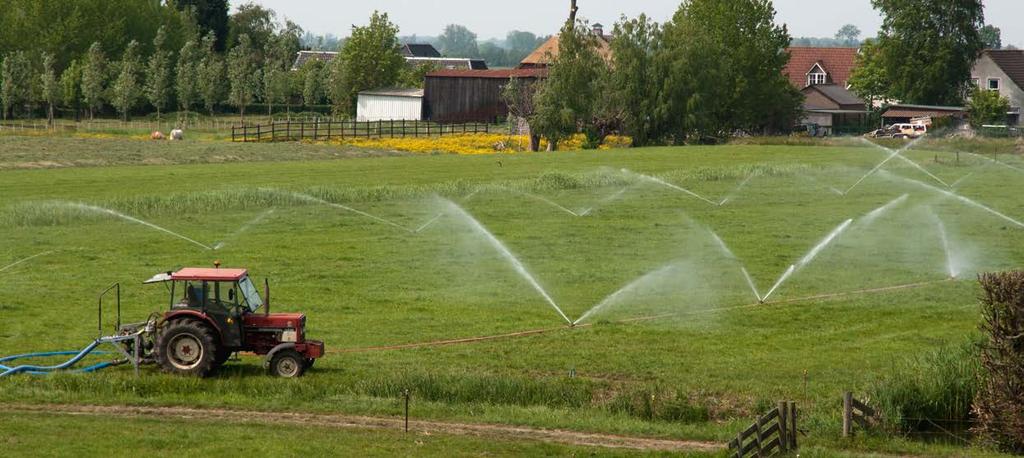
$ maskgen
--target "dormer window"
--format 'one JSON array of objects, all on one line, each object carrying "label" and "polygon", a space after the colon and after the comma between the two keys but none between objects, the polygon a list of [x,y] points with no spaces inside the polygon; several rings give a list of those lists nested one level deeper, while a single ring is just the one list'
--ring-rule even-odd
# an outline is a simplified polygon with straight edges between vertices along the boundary
[{"label": "dormer window", "polygon": [[807,86],[811,86],[827,84],[828,80],[828,73],[823,69],[821,65],[816,63],[810,70],[807,74]]}]

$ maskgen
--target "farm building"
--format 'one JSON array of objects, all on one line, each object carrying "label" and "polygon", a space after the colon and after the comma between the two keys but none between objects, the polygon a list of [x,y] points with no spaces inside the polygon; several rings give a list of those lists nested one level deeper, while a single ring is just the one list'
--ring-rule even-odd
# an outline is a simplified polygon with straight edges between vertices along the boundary
[{"label": "farm building", "polygon": [[967,116],[967,109],[963,107],[914,105],[904,104],[890,105],[887,110],[882,114],[883,121],[885,125],[901,123],[910,123],[913,119],[924,118],[938,119],[943,118],[952,118],[955,123],[964,120]]},{"label": "farm building", "polygon": [[367,91],[360,92],[358,96],[357,111],[357,121],[363,122],[370,121],[393,120],[421,120],[423,112],[423,105],[424,91],[420,89],[408,89],[392,88]]},{"label": "farm building", "polygon": [[856,96],[844,87],[833,84],[819,84],[806,87],[801,92],[806,98],[803,106],[805,117],[801,124],[813,124],[819,126],[819,132],[828,135],[839,133],[857,133],[864,129],[868,116],[865,101]]},{"label": "farm building", "polygon": [[[521,61],[518,68],[523,69],[528,69],[547,68],[551,61],[558,55],[559,49],[559,39],[558,35],[554,35]],[[611,48],[610,44],[612,39],[611,35],[605,35],[602,24],[594,24],[592,28],[593,33],[597,38],[598,50],[598,54],[607,61],[611,61]]]},{"label": "farm building", "polygon": [[547,69],[533,69],[491,70],[443,70],[426,74],[424,94],[424,119],[441,123],[468,122],[480,122],[493,123],[508,115],[508,108],[502,99],[501,94],[509,80],[514,78],[533,80],[544,78],[547,74]]}]

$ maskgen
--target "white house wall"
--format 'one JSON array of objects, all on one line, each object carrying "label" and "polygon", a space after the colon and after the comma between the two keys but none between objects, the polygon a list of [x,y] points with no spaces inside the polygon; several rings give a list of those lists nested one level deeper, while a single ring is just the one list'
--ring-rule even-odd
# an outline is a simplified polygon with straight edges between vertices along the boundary
[{"label": "white house wall", "polygon": [[404,120],[421,120],[423,99],[419,97],[405,97],[374,95],[358,95],[357,121]]},{"label": "white house wall", "polygon": [[[1016,85],[1012,80],[988,55],[984,55],[976,62],[972,71],[972,79],[978,80],[979,86],[983,89],[987,88],[989,78],[995,78],[1000,80],[1000,86],[999,93],[1010,100],[1011,109],[1021,109],[1024,105],[1024,90]],[[1022,117],[1020,122],[1024,123],[1024,117]]]}]

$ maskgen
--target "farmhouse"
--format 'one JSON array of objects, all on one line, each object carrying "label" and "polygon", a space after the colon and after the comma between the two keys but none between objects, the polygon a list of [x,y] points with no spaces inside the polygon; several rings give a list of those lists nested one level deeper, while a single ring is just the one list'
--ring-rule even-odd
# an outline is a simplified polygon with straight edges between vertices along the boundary
[{"label": "farmhouse", "polygon": [[1009,98],[1011,107],[1007,120],[1010,125],[1024,125],[1024,120],[1021,116],[1021,108],[1024,104],[1024,50],[985,50],[972,69],[972,82],[980,88],[999,92],[1004,97]]},{"label": "farmhouse", "polygon": [[377,90],[363,91],[358,94],[357,109],[357,121],[362,122],[388,120],[421,120],[423,111],[423,101],[424,91],[420,89],[387,88]]},{"label": "farmhouse", "polygon": [[828,48],[794,47],[788,49],[791,59],[783,71],[793,86],[801,90],[806,98],[804,105],[805,117],[801,124],[816,125],[824,135],[846,131],[862,130],[868,116],[867,103],[849,91],[849,80],[856,63],[858,48]]},{"label": "farmhouse", "polygon": [[544,68],[496,70],[443,70],[426,74],[424,93],[424,119],[441,123],[464,122],[495,122],[508,114],[508,107],[503,101],[501,95],[507,83],[513,78],[534,81],[546,77],[548,71]]}]

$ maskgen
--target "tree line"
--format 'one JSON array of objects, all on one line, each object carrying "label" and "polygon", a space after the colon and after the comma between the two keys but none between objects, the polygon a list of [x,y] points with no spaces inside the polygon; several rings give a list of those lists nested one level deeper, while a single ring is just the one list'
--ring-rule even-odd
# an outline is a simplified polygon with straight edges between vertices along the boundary
[{"label": "tree line", "polygon": [[716,142],[737,132],[769,133],[789,130],[800,117],[803,97],[782,73],[789,57],[785,50],[792,40],[785,26],[775,25],[775,10],[770,0],[691,0],[683,2],[670,21],[660,25],[644,15],[616,22],[609,53],[601,53],[598,39],[585,21],[575,19],[575,9],[560,32],[559,51],[550,64],[548,78],[535,82],[514,79],[503,92],[512,116],[525,121],[530,127],[532,149],[538,146],[543,136],[553,149],[560,141],[579,132],[587,136],[586,146],[594,147],[613,131],[631,135],[635,146],[692,142]]}]

